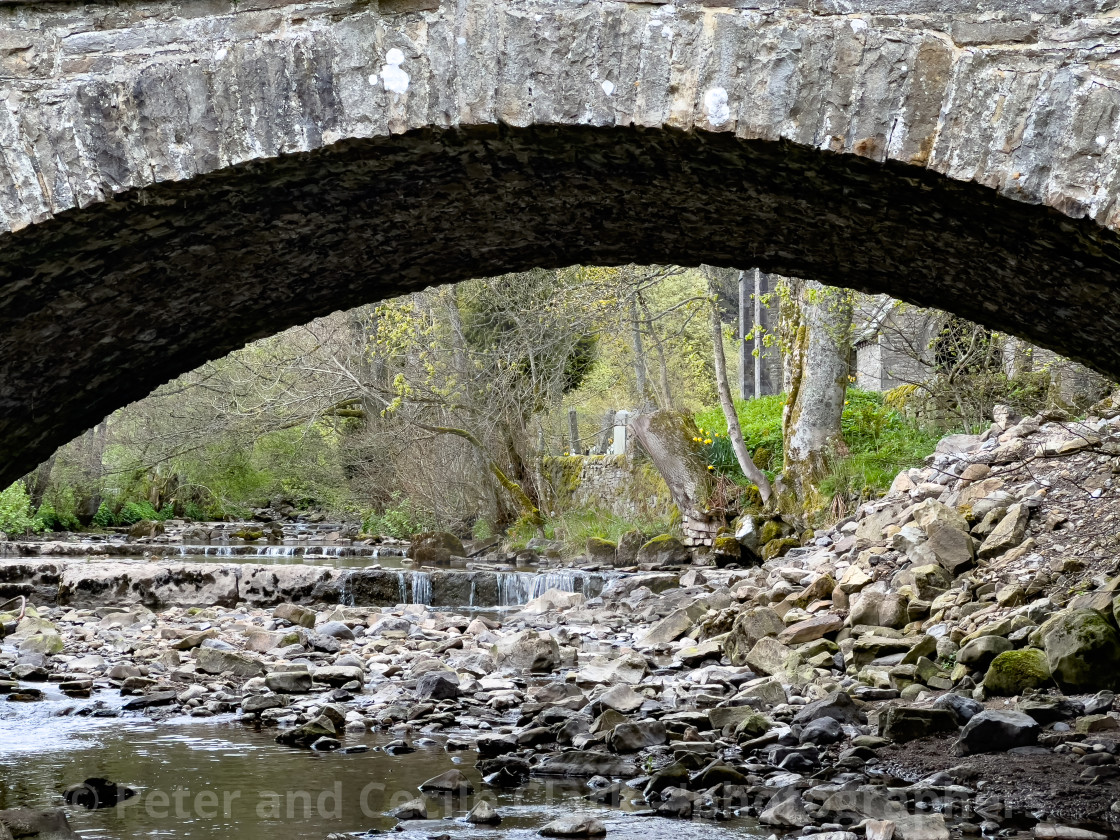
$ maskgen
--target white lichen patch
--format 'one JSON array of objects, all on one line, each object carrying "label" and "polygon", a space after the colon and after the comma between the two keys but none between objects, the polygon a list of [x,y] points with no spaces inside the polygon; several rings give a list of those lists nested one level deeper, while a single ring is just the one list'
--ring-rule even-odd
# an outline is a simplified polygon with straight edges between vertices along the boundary
[{"label": "white lichen patch", "polygon": [[387,90],[400,94],[406,93],[410,82],[410,77],[400,66],[404,61],[404,56],[401,50],[397,48],[391,48],[386,54],[385,63],[380,74],[383,85]]},{"label": "white lichen patch", "polygon": [[612,95],[615,89],[614,83],[608,80],[604,80],[601,84],[602,89],[605,95],[610,96]]},{"label": "white lichen patch", "polygon": [[704,93],[704,104],[709,124],[713,126],[720,126],[726,124],[730,119],[730,112],[727,91],[721,87],[712,87]]}]

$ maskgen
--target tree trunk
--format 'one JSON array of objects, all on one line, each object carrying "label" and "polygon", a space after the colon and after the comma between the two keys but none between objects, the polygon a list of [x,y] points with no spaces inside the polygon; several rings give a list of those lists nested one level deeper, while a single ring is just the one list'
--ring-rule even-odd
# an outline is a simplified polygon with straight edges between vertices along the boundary
[{"label": "tree trunk", "polygon": [[768,502],[772,493],[771,485],[765,474],[754,463],[747,451],[731,394],[727,375],[721,322],[719,317],[718,298],[713,294],[710,308],[716,385],[734,451],[741,470],[747,478],[756,484],[764,503]]},{"label": "tree trunk", "polygon": [[641,327],[638,315],[636,299],[631,296],[630,307],[630,316],[632,327],[632,335],[636,384],[639,406],[646,406],[648,402],[648,388],[647,383],[648,373],[645,361],[645,356],[641,331]]},{"label": "tree trunk", "polygon": [[813,281],[794,281],[783,330],[789,353],[787,402],[783,412],[784,458],[783,481],[794,492],[803,510],[810,511],[820,508],[819,482],[827,475],[833,455],[846,453],[841,430],[841,421],[849,373],[849,357],[853,311],[853,295],[847,291],[827,288]]},{"label": "tree trunk", "polygon": [[665,481],[674,503],[682,515],[682,529],[688,544],[711,544],[723,520],[722,515],[714,515],[708,508],[713,485],[711,475],[694,439],[700,434],[691,416],[668,410],[659,411],[635,415],[629,419],[628,428]]},{"label": "tree trunk", "polygon": [[660,408],[673,408],[672,394],[668,372],[667,359],[663,341],[660,338],[654,325],[651,313],[643,297],[638,293],[638,298],[643,316],[649,325],[650,336],[653,342],[658,356],[661,397]]},{"label": "tree trunk", "polygon": [[91,492],[86,504],[83,525],[87,525],[93,519],[100,507],[102,499],[102,483],[104,475],[104,466],[103,461],[107,432],[107,422],[103,421],[87,432],[87,468],[91,488]]}]

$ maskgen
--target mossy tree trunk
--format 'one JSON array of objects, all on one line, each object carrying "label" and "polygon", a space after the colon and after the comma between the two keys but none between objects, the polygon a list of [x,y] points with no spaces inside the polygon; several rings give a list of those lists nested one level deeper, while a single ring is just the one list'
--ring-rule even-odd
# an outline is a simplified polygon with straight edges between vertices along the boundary
[{"label": "mossy tree trunk", "polygon": [[682,527],[687,541],[693,544],[711,544],[722,517],[713,516],[709,508],[714,482],[695,439],[699,438],[699,430],[690,416],[672,410],[660,410],[655,412],[636,415],[629,420],[629,428],[637,442],[647,454],[669,488],[670,494],[682,517]]},{"label": "mossy tree trunk", "polygon": [[788,395],[783,414],[784,458],[783,482],[795,495],[802,510],[812,512],[821,506],[820,483],[829,472],[832,458],[847,452],[842,436],[841,423],[848,380],[854,296],[851,292],[825,287],[814,281],[790,280],[788,297],[783,306],[783,344],[788,356],[787,381]]}]

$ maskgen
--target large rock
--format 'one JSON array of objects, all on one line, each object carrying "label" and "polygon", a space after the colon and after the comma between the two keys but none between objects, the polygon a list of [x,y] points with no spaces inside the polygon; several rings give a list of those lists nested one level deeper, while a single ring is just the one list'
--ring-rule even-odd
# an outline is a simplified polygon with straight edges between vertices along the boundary
[{"label": "large rock", "polygon": [[972,670],[984,671],[998,655],[1014,649],[1014,644],[1004,637],[991,635],[977,637],[965,644],[957,653],[956,661]]},{"label": "large rock", "polygon": [[427,565],[447,563],[452,556],[461,557],[466,556],[466,551],[461,541],[454,535],[447,532],[438,531],[415,535],[408,551],[408,557],[412,558],[419,565]]},{"label": "large rock", "polygon": [[423,792],[447,793],[459,796],[474,794],[474,786],[466,775],[458,769],[452,769],[431,778],[420,784],[419,789]]},{"label": "large rock", "polygon": [[533,775],[550,776],[589,777],[597,775],[608,776],[630,776],[636,774],[636,768],[633,762],[620,756],[594,751],[573,750],[549,756],[532,768]]},{"label": "large rock", "polygon": [[932,559],[954,577],[972,568],[975,564],[975,547],[973,539],[967,531],[941,524],[932,523],[927,530],[928,539],[919,550]]},{"label": "large rock", "polygon": [[667,743],[667,733],[665,725],[661,721],[648,720],[644,721],[623,723],[615,726],[608,736],[607,741],[608,746],[612,751],[620,753],[630,753],[639,751],[648,747],[662,745]]},{"label": "large rock", "polygon": [[667,644],[676,640],[687,634],[692,627],[697,617],[697,610],[689,608],[682,608],[674,611],[656,623],[644,634],[634,641],[637,646],[642,648],[653,647]]},{"label": "large rock", "polygon": [[984,677],[983,684],[988,693],[999,696],[1018,696],[1031,689],[1043,688],[1051,683],[1051,674],[1046,655],[1043,651],[1033,648],[1020,650],[1007,650],[993,658]]},{"label": "large rock", "polygon": [[964,755],[988,752],[1004,751],[1017,747],[1033,745],[1037,743],[1040,726],[1033,718],[1021,712],[994,710],[988,710],[973,716],[965,726],[956,745],[957,751]]},{"label": "large rock", "polygon": [[12,838],[34,838],[38,840],[74,840],[81,836],[71,828],[63,811],[56,809],[41,810],[26,808],[0,810],[0,831]]},{"label": "large rock", "polygon": [[1087,692],[1116,687],[1120,673],[1120,636],[1103,615],[1093,610],[1069,610],[1044,624],[1043,645],[1050,671],[1059,684],[1070,691]]},{"label": "large rock", "polygon": [[196,659],[196,668],[204,673],[215,675],[230,673],[236,677],[245,678],[257,676],[264,673],[264,667],[260,662],[240,654],[208,647],[197,648]]},{"label": "large rock", "polygon": [[131,563],[100,562],[66,566],[59,583],[58,598],[60,604],[80,609],[141,604],[155,610],[177,607],[233,606],[237,603],[240,567],[195,563]]},{"label": "large rock", "polygon": [[539,830],[539,834],[546,837],[570,838],[575,837],[594,837],[606,835],[607,831],[603,823],[596,819],[590,817],[575,815],[561,817],[546,824]]},{"label": "large rock", "polygon": [[656,566],[669,565],[683,565],[691,562],[691,554],[689,550],[681,541],[670,535],[660,535],[650,540],[640,547],[637,557],[637,562],[644,565],[649,564]]},{"label": "large rock", "polygon": [[778,614],[768,607],[755,607],[743,611],[737,617],[730,631],[724,640],[724,652],[733,665],[741,666],[746,664],[748,655],[757,642],[764,637],[776,636],[785,630],[785,625]]},{"label": "large rock", "polygon": [[780,643],[787,645],[796,645],[809,642],[837,632],[843,627],[843,619],[839,616],[829,613],[825,613],[791,625],[778,634],[777,639]]},{"label": "large rock", "polygon": [[269,690],[281,694],[305,694],[310,692],[312,688],[312,679],[310,674],[307,670],[276,671],[265,676],[265,684]]},{"label": "large rock", "polygon": [[497,665],[501,668],[509,668],[540,673],[554,671],[561,663],[559,646],[556,640],[550,636],[543,637],[535,631],[526,630],[501,639],[492,646],[491,653]]},{"label": "large rock", "polygon": [[879,735],[898,743],[902,743],[940,733],[957,731],[957,725],[955,715],[946,709],[907,707],[909,706],[889,706],[879,712]]},{"label": "large rock", "polygon": [[979,551],[979,556],[986,559],[997,556],[1021,544],[1025,536],[1030,510],[1020,502],[1010,506],[995,528],[984,541]]},{"label": "large rock", "polygon": [[934,527],[948,527],[963,532],[968,532],[968,523],[964,516],[956,510],[933,498],[925,500],[914,506],[911,512],[914,520],[928,535]]},{"label": "large rock", "polygon": [[439,671],[434,671],[422,675],[417,682],[415,694],[417,701],[432,700],[438,701],[454,699],[460,696],[460,685],[457,675],[451,672]]},{"label": "large rock", "polygon": [[818,719],[828,717],[843,723],[857,725],[865,721],[865,716],[862,706],[855,701],[845,692],[838,690],[820,700],[812,702],[803,707],[794,717],[792,722],[801,726]]},{"label": "large rock", "polygon": [[746,658],[746,664],[756,673],[769,676],[782,676],[788,673],[791,658],[796,654],[790,648],[782,644],[774,638],[766,637],[758,641],[748,654]]}]

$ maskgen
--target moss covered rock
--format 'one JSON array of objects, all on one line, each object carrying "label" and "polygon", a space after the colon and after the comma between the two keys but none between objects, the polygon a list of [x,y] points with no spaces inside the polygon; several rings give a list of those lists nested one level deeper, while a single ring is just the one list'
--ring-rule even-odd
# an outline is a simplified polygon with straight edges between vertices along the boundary
[{"label": "moss covered rock", "polygon": [[766,561],[782,556],[791,549],[800,546],[800,541],[795,538],[789,537],[771,540],[765,544],[762,551],[762,559]]},{"label": "moss covered rock", "polygon": [[765,734],[772,728],[773,724],[770,719],[761,714],[756,713],[749,714],[739,722],[735,729],[736,736],[741,739],[751,739],[759,737]]},{"label": "moss covered rock", "polygon": [[1035,648],[1027,648],[1022,650],[1009,650],[999,654],[991,661],[983,682],[985,689],[991,694],[1001,696],[1014,696],[1023,694],[1027,690],[1041,688],[1049,684],[1051,680],[1051,671],[1044,652]]},{"label": "moss covered rock", "polygon": [[1120,673],[1120,636],[1104,615],[1094,610],[1074,609],[1060,614],[1044,625],[1043,643],[1050,671],[1063,688],[1073,691],[1092,691],[1116,687]]},{"label": "moss covered rock", "polygon": [[464,557],[466,552],[462,542],[454,535],[447,532],[439,531],[419,534],[414,537],[407,555],[421,565],[437,564],[448,562],[452,556]]},{"label": "moss covered rock", "polygon": [[772,541],[789,536],[791,530],[780,520],[771,519],[761,523],[758,529],[758,538],[760,545],[764,545]]},{"label": "moss covered rock", "polygon": [[587,552],[592,562],[607,565],[611,565],[615,562],[617,550],[617,546],[614,542],[604,539],[596,537],[591,537],[586,541]]},{"label": "moss covered rock", "polygon": [[664,565],[679,565],[689,563],[691,559],[691,555],[687,547],[676,538],[666,533],[655,537],[642,545],[637,554],[637,561],[641,564]]}]

